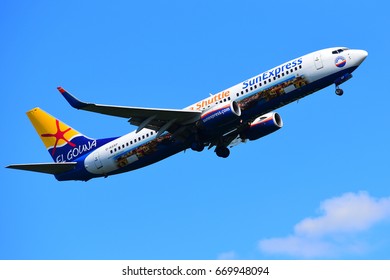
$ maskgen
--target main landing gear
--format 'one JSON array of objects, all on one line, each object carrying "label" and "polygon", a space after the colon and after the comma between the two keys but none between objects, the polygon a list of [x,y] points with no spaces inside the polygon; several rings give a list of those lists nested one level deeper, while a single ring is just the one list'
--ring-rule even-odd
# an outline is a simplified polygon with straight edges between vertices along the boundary
[{"label": "main landing gear", "polygon": [[204,150],[204,146],[203,143],[198,142],[194,142],[193,144],[192,142],[191,149],[194,151],[201,152]]},{"label": "main landing gear", "polygon": [[225,158],[226,158],[230,155],[230,151],[227,147],[221,146],[220,146],[216,148],[215,151],[218,157]]}]

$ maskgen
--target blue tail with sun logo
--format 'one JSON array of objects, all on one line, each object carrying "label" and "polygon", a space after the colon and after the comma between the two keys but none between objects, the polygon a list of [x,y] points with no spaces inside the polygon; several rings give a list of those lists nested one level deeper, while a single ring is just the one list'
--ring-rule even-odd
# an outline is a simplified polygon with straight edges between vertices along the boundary
[{"label": "blue tail with sun logo", "polygon": [[116,138],[104,139],[100,139],[98,140],[90,138],[86,136],[52,116],[46,112],[39,108],[34,108],[26,113],[48,151],[55,162],[72,162],[81,156],[82,156],[91,152],[100,146]]}]

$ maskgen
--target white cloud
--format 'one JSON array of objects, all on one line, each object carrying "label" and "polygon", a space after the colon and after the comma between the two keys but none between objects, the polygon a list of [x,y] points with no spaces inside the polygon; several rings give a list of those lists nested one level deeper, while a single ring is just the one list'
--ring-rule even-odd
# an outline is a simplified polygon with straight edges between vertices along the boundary
[{"label": "white cloud", "polygon": [[390,216],[390,197],[379,199],[372,198],[365,192],[360,192],[358,193],[347,193],[339,197],[326,200],[321,203],[320,209],[323,214],[322,216],[315,218],[306,218],[295,226],[295,232],[300,235],[319,236],[335,233],[346,232],[356,232],[365,230],[371,227],[376,223]]},{"label": "white cloud", "polygon": [[333,250],[332,245],[328,242],[320,240],[314,239],[309,239],[302,237],[293,235],[286,237],[280,238],[276,238],[264,239],[259,242],[259,246],[262,251],[269,253],[296,256],[307,258],[319,257],[320,255],[327,256],[331,256]]},{"label": "white cloud", "polygon": [[365,192],[358,193],[347,193],[339,197],[329,199],[322,202],[320,206],[320,216],[313,218],[306,218],[295,225],[293,234],[287,237],[263,239],[259,243],[259,247],[262,252],[307,258],[324,257],[332,257],[344,253],[359,253],[363,252],[367,249],[367,245],[360,241],[356,241],[352,236],[355,234],[369,230],[376,224],[390,218],[390,197],[375,199]]},{"label": "white cloud", "polygon": [[226,252],[219,254],[217,259],[222,260],[232,260],[237,259],[237,256],[235,252],[233,251],[228,251],[230,252]]}]

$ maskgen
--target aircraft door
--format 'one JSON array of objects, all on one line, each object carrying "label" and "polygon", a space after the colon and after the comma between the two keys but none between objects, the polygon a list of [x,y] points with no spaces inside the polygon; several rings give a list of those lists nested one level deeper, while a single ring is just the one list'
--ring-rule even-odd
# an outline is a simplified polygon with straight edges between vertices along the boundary
[{"label": "aircraft door", "polygon": [[94,162],[97,169],[99,169],[103,167],[102,163],[100,159],[99,152],[96,151],[94,154],[93,159],[94,157]]},{"label": "aircraft door", "polygon": [[319,70],[323,68],[323,64],[321,56],[321,54],[322,53],[318,52],[314,54],[314,63],[317,70]]}]

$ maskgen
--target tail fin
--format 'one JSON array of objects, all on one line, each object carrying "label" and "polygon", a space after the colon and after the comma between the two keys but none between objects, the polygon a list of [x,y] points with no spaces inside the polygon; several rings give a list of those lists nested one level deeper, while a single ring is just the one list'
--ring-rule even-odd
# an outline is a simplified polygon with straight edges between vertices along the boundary
[{"label": "tail fin", "polygon": [[41,139],[55,162],[68,162],[73,161],[84,154],[97,148],[97,140],[89,138],[39,108],[34,108],[26,113]]}]

